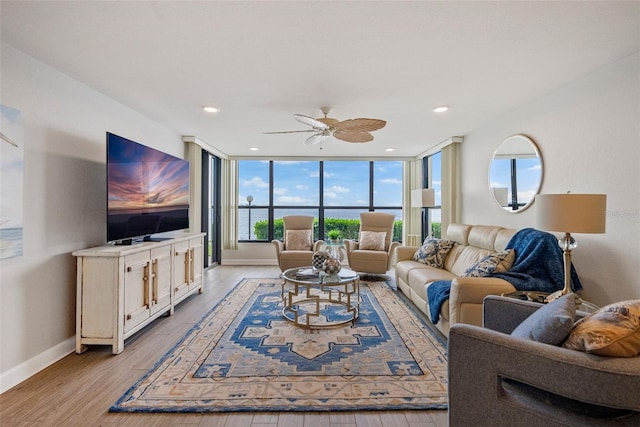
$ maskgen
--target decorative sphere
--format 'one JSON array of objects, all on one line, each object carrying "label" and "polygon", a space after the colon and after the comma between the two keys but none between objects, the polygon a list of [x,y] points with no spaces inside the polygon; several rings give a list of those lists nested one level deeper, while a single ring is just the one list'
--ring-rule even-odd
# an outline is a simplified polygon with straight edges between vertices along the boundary
[{"label": "decorative sphere", "polygon": [[327,251],[318,251],[313,254],[312,259],[312,266],[317,270],[322,270],[324,265],[325,261],[331,257]]},{"label": "decorative sphere", "polygon": [[332,275],[337,274],[341,269],[341,265],[340,261],[335,258],[331,258],[326,259],[323,266],[323,269],[327,274]]}]

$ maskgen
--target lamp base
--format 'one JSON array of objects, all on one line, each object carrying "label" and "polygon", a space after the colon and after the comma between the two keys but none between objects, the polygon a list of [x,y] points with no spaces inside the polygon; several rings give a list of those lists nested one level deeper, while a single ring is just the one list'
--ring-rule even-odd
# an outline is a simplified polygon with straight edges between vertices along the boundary
[{"label": "lamp base", "polygon": [[545,302],[548,303],[549,303],[567,294],[563,290],[559,290],[554,292],[550,294],[545,298]]}]

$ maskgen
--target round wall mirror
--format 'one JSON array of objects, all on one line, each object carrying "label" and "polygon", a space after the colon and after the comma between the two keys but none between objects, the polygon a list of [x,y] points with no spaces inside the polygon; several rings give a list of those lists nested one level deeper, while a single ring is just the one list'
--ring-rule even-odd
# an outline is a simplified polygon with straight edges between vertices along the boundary
[{"label": "round wall mirror", "polygon": [[496,203],[506,211],[513,213],[521,212],[527,208],[533,203],[535,196],[539,191],[542,182],[543,168],[542,157],[534,141],[525,135],[517,134],[506,138],[494,153],[489,172],[489,185],[492,196]]}]

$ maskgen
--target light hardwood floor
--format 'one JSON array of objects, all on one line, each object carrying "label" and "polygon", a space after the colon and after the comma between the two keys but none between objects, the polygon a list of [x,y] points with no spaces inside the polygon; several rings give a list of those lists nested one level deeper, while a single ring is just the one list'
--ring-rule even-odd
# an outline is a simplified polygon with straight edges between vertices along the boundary
[{"label": "light hardwood floor", "polygon": [[160,318],[139,333],[125,341],[125,351],[118,356],[111,355],[111,347],[93,346],[81,356],[73,353],[8,391],[0,395],[0,426],[141,426],[148,427],[175,426],[290,427],[345,427],[349,426],[366,427],[388,426],[399,427],[440,427],[448,425],[447,412],[443,410],[425,411],[381,411],[324,413],[310,412],[254,412],[211,414],[117,414],[108,412],[108,408],[197,322],[214,305],[236,284],[244,277],[265,278],[278,276],[280,271],[274,266],[220,266],[206,270],[204,293],[191,296],[177,307],[173,316]]}]

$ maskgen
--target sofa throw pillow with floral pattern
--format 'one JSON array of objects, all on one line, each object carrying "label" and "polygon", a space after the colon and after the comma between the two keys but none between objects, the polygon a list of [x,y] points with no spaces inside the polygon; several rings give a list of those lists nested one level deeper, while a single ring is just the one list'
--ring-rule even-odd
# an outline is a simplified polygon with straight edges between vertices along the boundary
[{"label": "sofa throw pillow with floral pattern", "polygon": [[286,230],[285,237],[285,246],[286,250],[311,250],[312,244],[312,230]]},{"label": "sofa throw pillow with floral pattern", "polygon": [[428,238],[423,242],[423,246],[416,251],[412,259],[415,261],[420,262],[432,267],[439,268],[443,268],[445,259],[455,242],[453,241],[432,238]]},{"label": "sofa throw pillow with floral pattern", "polygon": [[489,276],[495,272],[504,272],[509,270],[515,258],[515,252],[511,249],[502,251],[488,255],[466,270],[462,275],[462,277],[484,277]]}]

